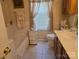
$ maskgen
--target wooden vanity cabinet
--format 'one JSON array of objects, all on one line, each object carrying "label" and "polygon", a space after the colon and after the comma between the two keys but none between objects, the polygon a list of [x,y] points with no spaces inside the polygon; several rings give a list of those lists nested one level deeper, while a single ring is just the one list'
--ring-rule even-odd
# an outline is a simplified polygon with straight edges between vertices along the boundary
[{"label": "wooden vanity cabinet", "polygon": [[[71,32],[70,30],[62,30],[61,32],[60,30],[57,30],[55,32],[56,37],[58,37],[54,39],[54,47],[56,48],[54,50],[55,51],[55,55],[58,55],[58,51],[60,51],[61,59],[78,59],[78,49],[77,48],[79,48],[77,47],[77,39],[78,39],[77,36],[75,33]],[[59,58],[56,58],[56,59],[59,59]],[[60,44],[60,45],[59,45]],[[61,47],[60,46],[61,46]],[[73,52],[74,52],[74,53]],[[72,53],[73,53],[73,54]]]},{"label": "wooden vanity cabinet", "polygon": [[70,59],[63,47],[62,48],[62,58],[60,59]]},{"label": "wooden vanity cabinet", "polygon": [[62,57],[62,52],[61,54],[62,48],[62,47],[60,43],[59,42],[58,38],[55,38],[54,43],[54,48],[56,59],[61,59]]},{"label": "wooden vanity cabinet", "polygon": [[61,43],[60,42],[57,37],[54,39],[54,50],[56,58],[57,59],[70,59],[63,47]]}]

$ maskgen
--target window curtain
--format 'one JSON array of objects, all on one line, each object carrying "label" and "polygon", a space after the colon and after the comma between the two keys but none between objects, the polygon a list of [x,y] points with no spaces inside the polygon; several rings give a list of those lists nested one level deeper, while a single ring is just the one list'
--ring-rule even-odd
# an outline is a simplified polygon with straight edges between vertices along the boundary
[{"label": "window curtain", "polygon": [[50,18],[49,23],[49,31],[52,32],[53,32],[53,10],[51,9],[53,9],[52,5],[52,1],[48,2],[48,10],[49,20]]},{"label": "window curtain", "polygon": [[40,3],[42,1],[36,2],[36,0],[33,0],[31,1],[30,2],[31,6],[30,4],[31,8],[31,14],[30,12],[31,19],[30,24],[31,26],[29,27],[33,28],[34,26],[34,20],[33,20],[37,15],[39,11]]}]

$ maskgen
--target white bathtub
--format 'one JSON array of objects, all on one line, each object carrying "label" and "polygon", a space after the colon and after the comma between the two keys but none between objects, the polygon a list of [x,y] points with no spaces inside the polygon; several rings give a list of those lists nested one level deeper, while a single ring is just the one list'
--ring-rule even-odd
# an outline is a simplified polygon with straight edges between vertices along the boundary
[{"label": "white bathtub", "polygon": [[[21,59],[24,53],[24,50],[25,52],[28,47],[29,43],[27,32],[27,30],[23,29],[25,30],[20,29],[22,30],[17,30],[17,29],[13,27],[9,27],[7,28],[8,34],[8,35],[11,47],[11,54],[13,59]],[[8,57],[5,59],[10,59]]]}]

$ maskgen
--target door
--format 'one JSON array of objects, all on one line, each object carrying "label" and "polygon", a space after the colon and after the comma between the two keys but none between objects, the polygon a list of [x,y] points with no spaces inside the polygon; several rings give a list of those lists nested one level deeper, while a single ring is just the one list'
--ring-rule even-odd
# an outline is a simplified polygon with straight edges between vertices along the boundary
[{"label": "door", "polygon": [[2,7],[4,18],[6,26],[13,25],[15,21],[16,22],[15,18],[16,20],[16,18],[14,14],[13,3],[13,1],[11,0],[6,1],[8,0],[2,0]]},{"label": "door", "polygon": [[[5,22],[4,22],[3,12],[2,11],[1,1],[0,1],[0,59],[3,59],[2,57],[4,57],[5,54],[6,54],[6,57],[4,59],[12,59],[12,54],[10,53],[11,50],[10,50],[11,48],[9,44],[9,40],[8,40],[7,31],[6,31]],[[7,53],[7,54],[6,54]]]}]

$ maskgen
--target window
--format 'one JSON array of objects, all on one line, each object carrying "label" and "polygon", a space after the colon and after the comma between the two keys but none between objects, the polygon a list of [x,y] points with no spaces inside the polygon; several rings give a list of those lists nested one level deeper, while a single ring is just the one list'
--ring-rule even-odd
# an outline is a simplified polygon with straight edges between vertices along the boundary
[{"label": "window", "polygon": [[14,6],[14,8],[24,8],[23,1],[24,0],[13,0]]}]

